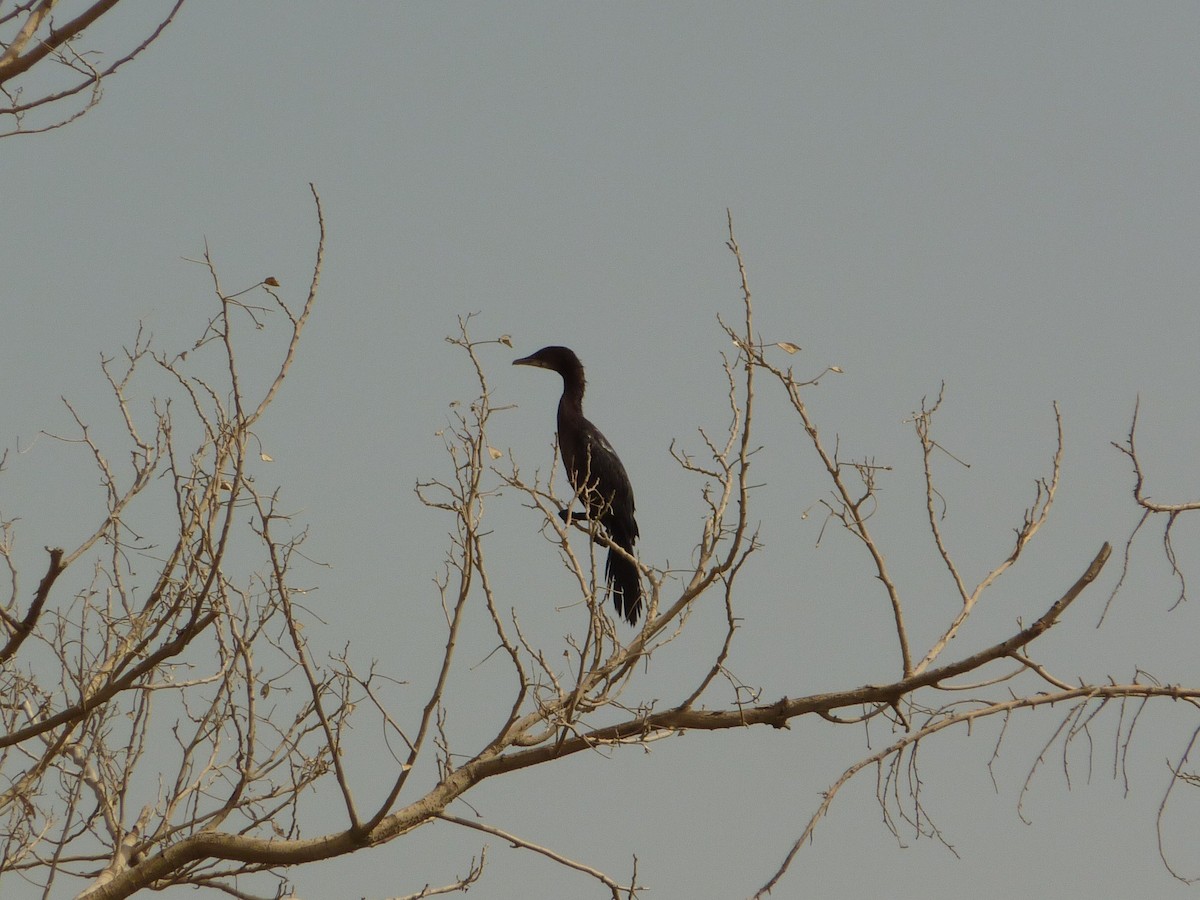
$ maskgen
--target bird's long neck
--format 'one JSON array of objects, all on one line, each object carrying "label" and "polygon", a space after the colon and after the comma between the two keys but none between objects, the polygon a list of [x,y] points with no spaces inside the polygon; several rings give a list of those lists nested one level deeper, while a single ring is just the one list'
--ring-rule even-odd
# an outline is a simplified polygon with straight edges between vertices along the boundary
[{"label": "bird's long neck", "polygon": [[586,384],[582,367],[564,370],[560,373],[563,379],[563,391],[559,404],[560,412],[577,413],[581,415],[583,398]]}]

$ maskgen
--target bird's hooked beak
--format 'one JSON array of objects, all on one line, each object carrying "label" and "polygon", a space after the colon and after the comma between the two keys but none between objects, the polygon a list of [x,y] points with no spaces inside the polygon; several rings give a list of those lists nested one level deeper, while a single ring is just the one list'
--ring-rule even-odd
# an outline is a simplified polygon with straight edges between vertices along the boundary
[{"label": "bird's hooked beak", "polygon": [[512,362],[512,365],[522,365],[545,368],[547,367],[544,361],[534,356],[529,356],[523,358],[517,359]]}]

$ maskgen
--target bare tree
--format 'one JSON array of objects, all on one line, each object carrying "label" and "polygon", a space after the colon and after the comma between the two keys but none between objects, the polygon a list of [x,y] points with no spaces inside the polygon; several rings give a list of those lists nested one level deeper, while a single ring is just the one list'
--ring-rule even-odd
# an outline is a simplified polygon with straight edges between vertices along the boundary
[{"label": "bare tree", "polygon": [[[310,643],[318,629],[296,578],[305,534],[251,469],[266,457],[255,431],[284,383],[317,295],[325,237],[318,199],[320,235],[308,296],[290,305],[273,277],[232,293],[223,288],[210,254],[198,261],[210,272],[217,312],[186,353],[162,353],[140,334],[122,358],[103,363],[126,441],[116,454],[102,446],[83,414],[68,406],[76,431],[58,438],[84,447],[101,477],[107,512],[80,547],[50,550],[47,568],[30,598],[20,589],[11,551],[14,522],[4,521],[0,554],[9,565],[11,591],[0,612],[0,817],[0,871],[54,893],[59,885],[90,900],[108,900],[175,885],[206,887],[236,897],[279,896],[291,868],[387,843],[433,822],[498,838],[593,880],[600,895],[632,898],[640,895],[636,857],[626,874],[608,872],[487,822],[458,802],[481,782],[586,751],[686,739],[723,729],[784,728],[800,716],[864,730],[869,743],[827,790],[805,827],[780,848],[780,865],[749,891],[761,898],[778,885],[846,783],[865,768],[875,770],[883,819],[893,831],[941,836],[922,804],[917,749],[940,734],[991,717],[1007,723],[1018,710],[1045,710],[1059,722],[1033,770],[1054,746],[1090,740],[1088,728],[1105,710],[1118,710],[1116,754],[1126,753],[1141,711],[1152,701],[1169,700],[1183,713],[1198,706],[1200,687],[1161,684],[1148,675],[1099,681],[1065,670],[1039,651],[1042,635],[1067,621],[1073,603],[1095,580],[1111,554],[1107,542],[1065,574],[1066,590],[1045,597],[1029,621],[991,645],[955,656],[955,639],[993,586],[1018,563],[1047,521],[1060,486],[1062,421],[1055,452],[1009,545],[980,576],[963,573],[945,533],[936,463],[951,458],[933,436],[940,395],[912,418],[924,479],[929,547],[959,602],[929,644],[915,644],[906,621],[906,602],[871,523],[883,466],[846,458],[825,440],[806,401],[807,391],[838,368],[804,379],[780,363],[799,349],[787,341],[765,341],[756,330],[745,266],[730,223],[729,246],[741,278],[740,319],[719,325],[735,349],[721,360],[726,386],[722,429],[697,431],[696,447],[671,446],[672,457],[696,484],[696,551],[685,571],[666,571],[636,560],[649,587],[647,617],[638,635],[623,643],[606,611],[595,549],[607,543],[591,524],[558,517],[568,500],[488,442],[492,407],[486,353],[509,338],[473,339],[468,316],[448,342],[468,361],[479,390],[442,432],[450,468],[416,487],[421,502],[453,523],[438,597],[444,614],[443,651],[418,714],[396,712],[387,687],[407,674],[360,666],[348,651],[319,657]],[[810,456],[826,483],[826,524],[851,537],[879,586],[878,611],[894,636],[893,680],[770,700],[734,676],[740,576],[759,547],[751,506],[759,395],[768,390],[801,423]],[[538,512],[580,599],[583,629],[552,647],[533,642],[489,574],[487,506],[520,501]],[[463,624],[470,613],[484,614],[508,673],[508,698],[483,739],[451,752],[445,717]],[[724,609],[725,635],[692,685],[667,699],[643,664],[668,643],[689,641],[689,614],[702,603]],[[386,790],[358,800],[348,724],[366,718],[381,727],[386,742],[371,759],[394,759]],[[1146,516],[1168,516],[1163,545],[1176,573],[1170,526],[1198,504],[1153,504],[1143,493],[1133,427],[1121,448],[1135,465],[1135,498]],[[246,341],[277,332],[276,363],[257,388],[242,369]],[[440,887],[419,882],[410,897],[462,891],[485,875],[483,849]],[[1195,736],[1177,755],[1171,788],[1197,782],[1186,766]],[[131,402],[133,384],[161,379],[149,408]],[[70,590],[64,576],[82,566],[91,572]],[[153,577],[137,576],[133,562],[155,561]]]},{"label": "bare tree", "polygon": [[105,80],[151,45],[174,19],[184,0],[159,4],[160,9],[150,21],[140,42],[123,44],[119,49],[89,47],[85,42],[90,28],[118,6],[119,0],[91,0],[87,2],[62,2],[58,0],[0,0],[0,92],[4,96],[0,109],[0,137],[45,132],[76,120],[100,103]]}]

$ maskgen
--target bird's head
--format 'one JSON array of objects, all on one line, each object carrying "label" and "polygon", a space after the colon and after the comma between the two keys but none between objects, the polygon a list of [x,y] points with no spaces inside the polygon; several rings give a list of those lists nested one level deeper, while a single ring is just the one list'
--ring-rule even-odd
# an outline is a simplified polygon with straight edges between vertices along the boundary
[{"label": "bird's head", "polygon": [[582,374],[582,365],[579,359],[571,349],[563,346],[547,346],[529,356],[512,361],[514,365],[524,365],[538,367],[552,370],[564,375],[578,373]]},{"label": "bird's head", "polygon": [[557,372],[562,376],[564,384],[564,395],[569,394],[582,398],[586,383],[583,367],[579,359],[573,351],[563,346],[547,346],[529,356],[513,361],[513,365],[522,365],[538,367]]}]

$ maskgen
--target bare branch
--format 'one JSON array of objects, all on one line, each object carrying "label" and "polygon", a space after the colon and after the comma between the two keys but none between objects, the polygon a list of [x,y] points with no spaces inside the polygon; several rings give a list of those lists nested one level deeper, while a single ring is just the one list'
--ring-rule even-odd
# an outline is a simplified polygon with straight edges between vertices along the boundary
[{"label": "bare branch", "polygon": [[[24,17],[19,27],[6,39],[0,38],[0,95],[0,117],[9,116],[14,126],[0,133],[0,138],[21,134],[39,134],[62,127],[86,114],[100,102],[104,81],[154,43],[176,16],[184,2],[177,0],[140,42],[103,67],[90,61],[96,55],[93,51],[77,49],[76,45],[99,19],[114,9],[120,0],[93,0],[74,17],[65,21],[56,21],[52,14],[60,0],[38,0],[32,3],[20,4],[0,19],[0,27]],[[38,80],[35,94],[26,100],[24,77],[36,73],[46,76]],[[25,120],[33,112],[47,113],[32,126]],[[73,105],[67,102],[81,95]]]},{"label": "bare branch", "polygon": [[588,875],[599,881],[609,889],[614,900],[619,900],[623,896],[631,898],[636,896],[637,886],[631,882],[629,886],[624,886],[598,869],[571,859],[553,850],[518,837],[510,833],[484,823],[441,812],[438,818],[444,821],[483,832],[500,838],[508,842],[514,847],[527,849],[544,856],[563,866]]}]

